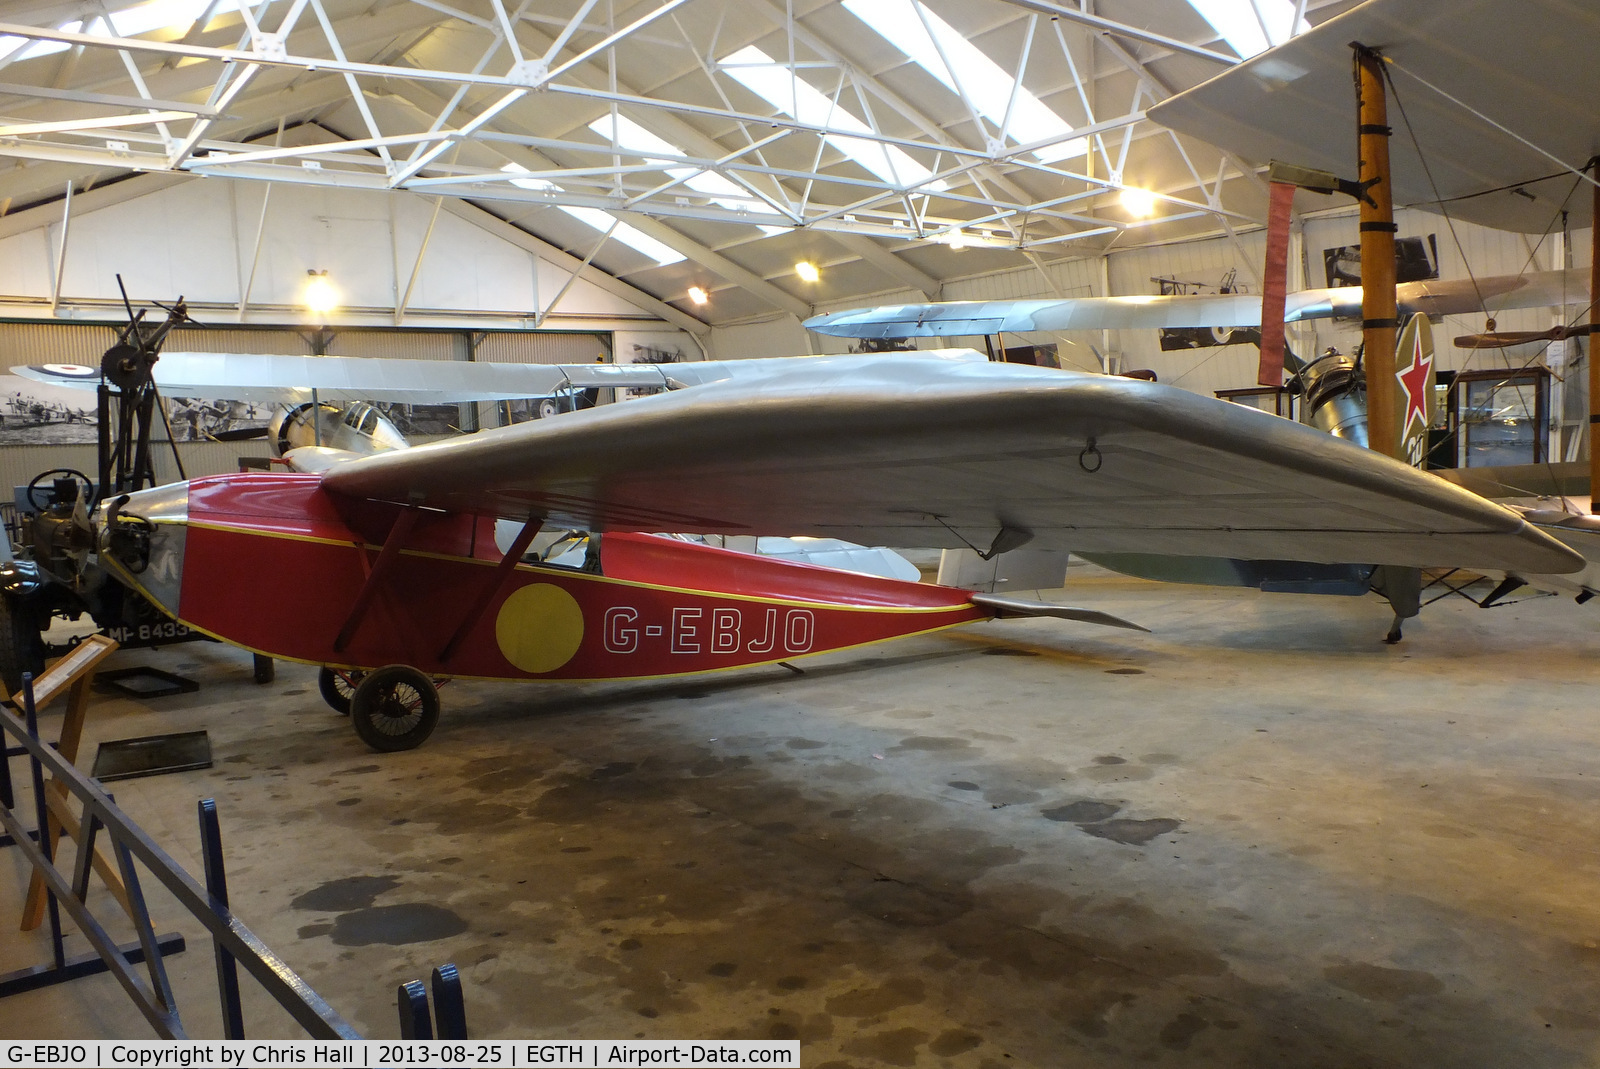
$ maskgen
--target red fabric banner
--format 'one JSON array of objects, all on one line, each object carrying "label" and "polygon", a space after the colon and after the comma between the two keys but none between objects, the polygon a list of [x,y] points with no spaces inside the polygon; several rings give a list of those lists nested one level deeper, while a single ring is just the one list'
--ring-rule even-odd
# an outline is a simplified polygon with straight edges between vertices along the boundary
[{"label": "red fabric banner", "polygon": [[1286,299],[1288,243],[1290,216],[1295,186],[1273,181],[1270,186],[1268,224],[1262,295],[1260,358],[1258,368],[1258,386],[1282,386],[1285,335],[1284,318]]}]

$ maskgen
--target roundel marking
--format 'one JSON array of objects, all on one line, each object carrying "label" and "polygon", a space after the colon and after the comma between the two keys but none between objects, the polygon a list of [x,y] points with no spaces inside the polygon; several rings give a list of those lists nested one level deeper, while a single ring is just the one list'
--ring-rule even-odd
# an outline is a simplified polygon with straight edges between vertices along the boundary
[{"label": "roundel marking", "polygon": [[498,612],[495,625],[496,642],[503,656],[519,670],[532,674],[544,674],[562,667],[575,655],[582,641],[584,629],[583,613],[576,600],[561,587],[546,583],[533,583],[520,588],[507,597]]},{"label": "roundel marking", "polygon": [[34,365],[34,368],[51,375],[66,378],[97,378],[100,374],[99,368],[72,364],[52,364]]}]

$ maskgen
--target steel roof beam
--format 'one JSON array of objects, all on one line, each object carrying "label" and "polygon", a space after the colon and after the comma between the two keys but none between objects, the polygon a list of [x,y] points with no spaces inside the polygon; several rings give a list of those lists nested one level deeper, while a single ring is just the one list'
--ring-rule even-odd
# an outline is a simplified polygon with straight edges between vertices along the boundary
[{"label": "steel roof beam", "polygon": [[942,283],[899,257],[892,251],[880,245],[872,238],[856,233],[832,232],[828,237],[846,251],[880,271],[901,282],[909,288],[921,291],[929,300],[938,300],[942,290]]},{"label": "steel roof beam", "polygon": [[1212,51],[1205,48],[1089,13],[1080,9],[1040,0],[1001,0],[1017,7],[1084,25],[1101,31],[1155,45],[1177,52],[1229,66],[1242,62],[1238,57]]},{"label": "steel roof beam", "polygon": [[82,103],[175,112],[210,118],[222,116],[221,109],[213,106],[172,100],[134,97],[77,90],[60,89],[16,83],[0,82],[0,97],[17,96]]},{"label": "steel roof beam", "polygon": [[[763,301],[803,318],[810,315],[810,306],[726,257],[663,223],[659,219],[634,213],[617,213],[615,201],[608,197],[592,198],[591,205],[627,217],[630,224],[649,236],[665,244],[714,273],[748,291]],[[536,196],[523,199],[553,204],[558,202]],[[548,166],[549,160],[535,156],[535,161]],[[418,102],[412,101],[413,105],[424,111]],[[564,202],[569,197],[559,194]],[[534,194],[538,191],[520,191]]]},{"label": "steel roof beam", "polygon": [[[593,205],[620,215],[626,214],[630,224],[649,236],[665,244],[719,276],[747,290],[760,299],[779,308],[802,317],[810,315],[810,306],[725,257],[654,218],[633,213],[616,213],[616,204],[610,197],[599,197]],[[534,191],[517,190],[530,195],[513,199],[549,204],[556,203]],[[552,166],[549,160],[528,150],[529,161],[542,166]],[[428,110],[421,101],[401,97],[424,114]],[[426,92],[420,87],[413,87],[417,93]],[[506,180],[511,175],[499,175]]]},{"label": "steel roof beam", "polygon": [[812,306],[769,282],[753,272],[670,227],[655,217],[633,213],[618,213],[626,216],[630,223],[649,236],[666,244],[702,266],[744,289],[768,303],[803,319],[812,315]]},{"label": "steel roof beam", "polygon": [[550,261],[562,270],[581,273],[584,279],[680,328],[695,334],[704,335],[711,329],[709,324],[592,265],[584,267],[582,260],[519,227],[468,201],[446,198],[443,210],[491,234]]}]

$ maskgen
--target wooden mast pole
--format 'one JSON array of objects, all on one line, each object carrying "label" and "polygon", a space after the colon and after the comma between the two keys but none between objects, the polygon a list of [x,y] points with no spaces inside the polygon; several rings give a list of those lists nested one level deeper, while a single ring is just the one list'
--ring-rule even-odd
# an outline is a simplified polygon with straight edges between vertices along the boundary
[{"label": "wooden mast pole", "polygon": [[1360,238],[1363,305],[1364,364],[1367,382],[1369,447],[1383,454],[1396,457],[1399,447],[1395,350],[1397,326],[1395,234],[1390,173],[1387,115],[1381,56],[1369,48],[1355,44],[1355,58],[1358,117],[1358,182],[1367,195],[1360,202]]},{"label": "wooden mast pole", "polygon": [[[1595,505],[1600,496],[1600,449],[1596,449],[1596,431],[1600,426],[1600,365],[1596,359],[1595,348],[1600,329],[1600,186],[1592,187],[1593,209],[1591,224],[1591,275],[1589,321],[1595,328],[1586,339],[1588,369],[1589,431],[1589,482],[1591,501],[1590,513],[1600,512]],[[1595,174],[1600,178],[1600,159],[1595,164]]]}]

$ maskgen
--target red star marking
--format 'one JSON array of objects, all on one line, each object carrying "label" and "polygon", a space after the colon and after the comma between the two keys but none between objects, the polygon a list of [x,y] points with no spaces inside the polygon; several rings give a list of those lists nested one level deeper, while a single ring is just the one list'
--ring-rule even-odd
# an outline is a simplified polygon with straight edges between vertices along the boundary
[{"label": "red star marking", "polygon": [[1396,373],[1396,377],[1406,394],[1406,403],[1401,426],[1402,436],[1409,430],[1414,420],[1420,421],[1426,430],[1428,423],[1429,380],[1433,364],[1432,356],[1423,351],[1421,332],[1419,330],[1415,336],[1411,365],[1404,370]]}]

